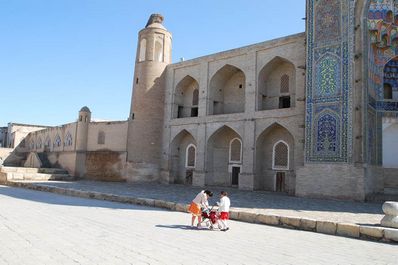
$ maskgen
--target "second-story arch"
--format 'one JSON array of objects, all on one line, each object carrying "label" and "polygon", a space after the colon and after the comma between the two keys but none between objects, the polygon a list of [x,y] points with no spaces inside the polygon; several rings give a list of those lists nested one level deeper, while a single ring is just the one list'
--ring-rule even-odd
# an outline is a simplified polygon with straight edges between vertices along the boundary
[{"label": "second-story arch", "polygon": [[196,117],[198,116],[199,98],[199,84],[196,79],[195,79],[189,75],[187,75],[178,83],[175,89],[174,100],[174,105],[175,107],[173,111],[173,118],[177,118]]},{"label": "second-story arch", "polygon": [[245,111],[245,86],[246,78],[244,72],[240,69],[234,66],[227,64],[217,71],[211,79],[209,86],[209,107],[208,114],[211,115],[226,114],[237,113],[241,113]]},{"label": "second-story arch", "polygon": [[264,66],[260,71],[258,77],[257,110],[268,110],[295,107],[295,92],[296,88],[295,73],[295,65],[286,59],[277,56]]}]

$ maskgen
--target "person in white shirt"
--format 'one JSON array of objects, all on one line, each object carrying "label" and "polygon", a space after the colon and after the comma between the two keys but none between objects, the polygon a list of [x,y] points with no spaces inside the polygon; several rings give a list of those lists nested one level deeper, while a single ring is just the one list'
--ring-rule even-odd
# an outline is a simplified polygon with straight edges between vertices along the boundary
[{"label": "person in white shirt", "polygon": [[191,226],[194,226],[194,222],[197,216],[198,222],[197,226],[199,227],[200,224],[202,220],[201,216],[202,212],[201,208],[203,208],[207,209],[209,206],[208,202],[208,198],[213,196],[212,192],[208,190],[202,190],[201,192],[197,194],[193,201],[191,203],[188,210],[192,215],[191,224]]},{"label": "person in white shirt", "polygon": [[225,231],[229,230],[229,228],[227,222],[229,219],[230,200],[228,197],[228,196],[227,192],[223,191],[221,191],[220,196],[220,202],[217,203],[219,207],[217,211],[217,213],[219,217],[219,223],[221,223],[221,225],[219,224],[220,229],[221,231]]}]

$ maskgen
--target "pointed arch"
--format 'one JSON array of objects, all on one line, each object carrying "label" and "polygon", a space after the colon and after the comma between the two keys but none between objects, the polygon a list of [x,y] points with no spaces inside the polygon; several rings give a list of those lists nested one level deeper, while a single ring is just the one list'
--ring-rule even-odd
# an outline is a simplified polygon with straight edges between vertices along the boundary
[{"label": "pointed arch", "polygon": [[[211,185],[232,186],[232,165],[239,166],[242,160],[242,139],[240,135],[233,129],[227,125],[223,125],[210,136],[207,141],[206,173],[205,182],[207,185]],[[240,161],[232,161],[231,156],[231,147],[238,143],[240,148],[241,149],[236,148]],[[234,146],[238,148],[238,145]]]},{"label": "pointed arch", "polygon": [[296,73],[294,64],[287,59],[277,56],[276,56],[261,68],[258,75],[257,105],[257,110],[269,110],[283,108],[295,107],[295,89],[296,85],[295,78]]},{"label": "pointed arch", "polygon": [[289,168],[289,144],[283,140],[279,140],[273,145],[272,168],[275,170],[288,170]]},{"label": "pointed arch", "polygon": [[60,147],[62,143],[61,138],[59,135],[60,134],[57,134],[54,141],[54,147]]},{"label": "pointed arch", "polygon": [[[195,167],[196,163],[196,147],[197,145],[194,136],[185,129],[183,129],[174,137],[171,143],[170,148],[170,171],[169,171],[172,182],[182,184],[192,184],[192,173]],[[194,148],[193,154],[190,148]]]},{"label": "pointed arch", "polygon": [[398,99],[398,92],[397,94],[398,86],[398,75],[397,71],[398,67],[398,56],[391,58],[385,65],[383,71],[383,96],[380,98],[383,100],[392,100],[397,101]]},{"label": "pointed arch", "polygon": [[327,158],[330,157],[338,157],[340,153],[340,119],[338,114],[334,111],[330,109],[327,109],[322,111],[316,116],[314,121],[316,126],[314,127],[315,133],[314,132],[315,140],[315,144],[313,152],[316,156]]},{"label": "pointed arch", "polygon": [[193,144],[189,144],[186,149],[186,153],[185,166],[187,168],[195,168],[196,162],[196,146]]},{"label": "pointed arch", "polygon": [[156,34],[155,37],[155,43],[154,48],[155,46],[154,53],[154,61],[159,62],[164,62],[164,36],[160,34]]},{"label": "pointed arch", "polygon": [[30,141],[30,146],[29,144],[30,150],[36,149],[35,148],[35,143],[33,139]]},{"label": "pointed arch", "polygon": [[72,146],[73,140],[71,133],[68,131],[65,137],[65,146]]},{"label": "pointed arch", "polygon": [[175,107],[173,113],[173,118],[177,118],[196,117],[198,116],[199,92],[199,84],[197,80],[191,76],[187,75],[180,81],[178,83],[175,89],[174,98],[174,105]]},{"label": "pointed arch", "polygon": [[209,142],[211,138],[215,136],[221,131],[225,130],[229,130],[233,132],[236,136],[237,138],[242,139],[241,135],[238,130],[239,129],[235,128],[232,126],[224,124],[224,125],[219,126],[218,128],[213,131],[208,131],[208,135],[209,134],[207,138],[207,142]]},{"label": "pointed arch", "polygon": [[45,139],[44,146],[46,148],[50,148],[51,146],[51,139],[48,134]]},{"label": "pointed arch", "polygon": [[36,145],[37,150],[38,149],[41,149],[42,147],[42,139],[39,135]]},{"label": "pointed arch", "polygon": [[139,58],[139,62],[145,61],[146,59],[146,47],[147,41],[144,37],[143,39],[141,39],[140,43]]},{"label": "pointed arch", "polygon": [[231,140],[229,146],[229,162],[232,163],[241,163],[242,161],[242,143],[241,139],[236,137]]},{"label": "pointed arch", "polygon": [[210,104],[208,112],[209,115],[227,114],[236,113],[240,113],[245,111],[245,89],[246,77],[243,71],[237,67],[233,66],[228,63],[221,68],[211,77],[209,87]]},{"label": "pointed arch", "polygon": [[315,85],[316,97],[328,97],[341,94],[341,71],[340,67],[341,63],[341,59],[337,55],[330,53],[326,53],[315,62],[315,71],[318,77],[315,81]]},{"label": "pointed arch", "polygon": [[256,149],[255,153],[256,157],[256,164],[255,189],[263,190],[276,191],[276,175],[278,172],[285,175],[284,180],[286,183],[287,190],[294,190],[295,188],[294,184],[289,181],[291,175],[290,171],[294,170],[294,145],[295,141],[291,132],[285,127],[278,123],[273,123],[262,131],[256,139]]},{"label": "pointed arch", "polygon": [[97,140],[97,144],[102,145],[106,144],[105,143],[105,138],[106,136],[104,131],[100,130],[98,133]]}]

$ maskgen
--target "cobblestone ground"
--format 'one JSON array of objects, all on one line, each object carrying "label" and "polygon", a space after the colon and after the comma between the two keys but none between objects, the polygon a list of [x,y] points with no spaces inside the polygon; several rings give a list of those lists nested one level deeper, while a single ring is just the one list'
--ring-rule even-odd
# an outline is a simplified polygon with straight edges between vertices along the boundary
[{"label": "cobblestone ground", "polygon": [[131,205],[69,197],[48,193],[0,186],[0,264],[113,264],[260,264],[345,264],[373,264],[387,264],[396,265],[398,260],[398,245],[371,242],[307,232],[239,222],[230,222],[230,231],[226,232],[192,229],[186,226],[191,216],[187,214]]},{"label": "cobblestone ground", "polygon": [[[259,213],[306,218],[329,221],[361,224],[378,225],[383,216],[381,204],[377,203],[366,203],[300,198],[269,192],[263,192],[257,191],[253,192],[243,191],[237,189],[227,188],[231,199],[232,207],[240,210]],[[40,185],[45,185],[89,191],[94,191],[136,197],[158,199],[181,203],[189,203],[202,188],[180,185],[154,185],[119,183],[99,182],[89,181],[62,182],[35,182]],[[217,187],[208,187],[217,194],[222,189]],[[214,204],[218,198],[218,195],[209,202]]]}]

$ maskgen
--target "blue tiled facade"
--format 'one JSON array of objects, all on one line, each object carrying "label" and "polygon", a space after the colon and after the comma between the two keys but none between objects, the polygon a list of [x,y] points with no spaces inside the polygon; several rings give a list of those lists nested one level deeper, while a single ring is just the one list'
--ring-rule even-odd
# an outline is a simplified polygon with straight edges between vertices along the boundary
[{"label": "blue tiled facade", "polygon": [[350,163],[352,154],[352,81],[354,34],[354,0],[307,0],[307,80],[306,125],[306,162],[340,162]]}]

